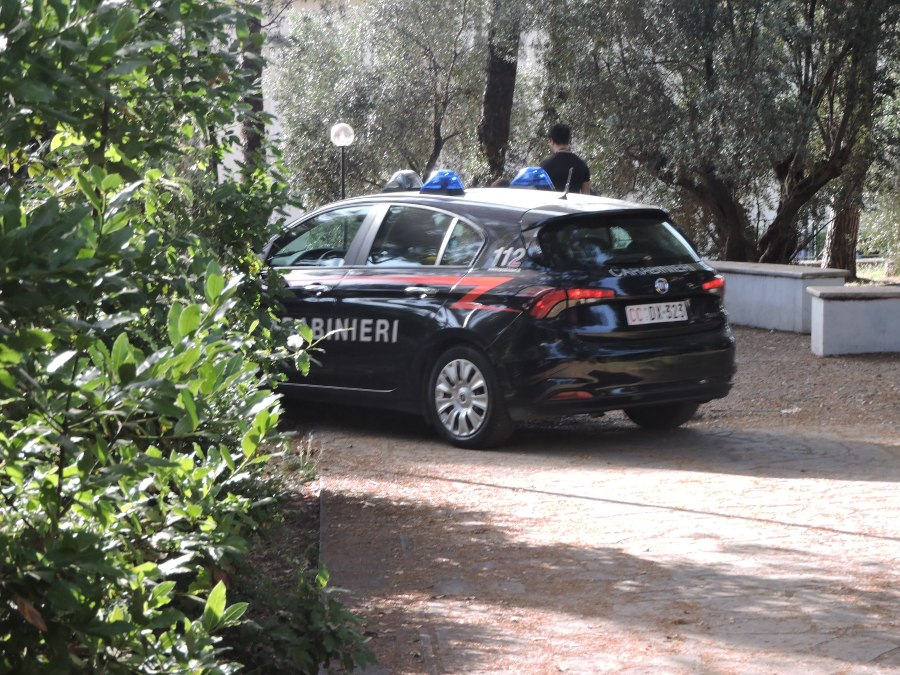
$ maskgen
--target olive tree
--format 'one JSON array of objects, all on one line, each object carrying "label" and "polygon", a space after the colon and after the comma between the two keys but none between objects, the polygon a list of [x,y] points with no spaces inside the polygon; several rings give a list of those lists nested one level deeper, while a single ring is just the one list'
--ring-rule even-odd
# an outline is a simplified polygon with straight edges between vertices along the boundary
[{"label": "olive tree", "polygon": [[804,245],[797,225],[822,189],[841,175],[862,149],[882,73],[876,68],[888,42],[885,27],[897,22],[897,4],[884,0],[831,1],[789,0],[743,3],[726,0],[646,0],[606,3],[585,0],[549,10],[545,110],[580,121],[589,135],[602,137],[604,167],[607,176],[634,176],[634,169],[684,194],[713,225],[711,234],[723,257],[734,260],[789,261]]},{"label": "olive tree", "polygon": [[481,0],[464,0],[451,11],[435,12],[432,6],[411,0],[367,0],[357,3],[295,13],[288,36],[273,51],[267,88],[273,93],[283,126],[283,152],[295,191],[309,206],[336,198],[336,149],[330,144],[328,130],[337,121],[347,122],[356,130],[356,140],[348,150],[348,192],[370,191],[381,187],[394,170],[411,169],[423,177],[446,163],[461,168],[475,160],[476,131],[484,73],[484,10]]}]

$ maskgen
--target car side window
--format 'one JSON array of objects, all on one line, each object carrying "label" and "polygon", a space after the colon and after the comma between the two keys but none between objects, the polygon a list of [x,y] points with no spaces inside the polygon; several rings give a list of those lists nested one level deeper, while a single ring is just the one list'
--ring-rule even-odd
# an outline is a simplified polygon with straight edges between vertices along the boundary
[{"label": "car side window", "polygon": [[432,266],[436,264],[450,226],[456,221],[455,217],[445,213],[406,205],[395,205],[390,207],[379,229],[367,258],[367,266],[395,266],[400,267],[423,266]]},{"label": "car side window", "polygon": [[331,210],[301,222],[277,241],[269,258],[270,264],[275,267],[316,266],[339,266],[344,264],[347,251],[350,245],[370,211],[370,205],[360,205]]},{"label": "car side window", "polygon": [[482,247],[484,239],[481,233],[467,223],[457,220],[453,226],[445,247],[438,264],[451,266],[471,266]]}]

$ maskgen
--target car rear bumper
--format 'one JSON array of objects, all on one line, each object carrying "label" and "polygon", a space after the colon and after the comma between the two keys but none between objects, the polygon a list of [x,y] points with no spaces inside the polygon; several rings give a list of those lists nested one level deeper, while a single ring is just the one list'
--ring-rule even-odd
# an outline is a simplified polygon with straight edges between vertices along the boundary
[{"label": "car rear bumper", "polygon": [[694,335],[688,340],[680,339],[667,345],[642,345],[639,341],[611,348],[609,344],[559,341],[543,345],[538,358],[507,365],[507,401],[511,416],[516,420],[605,411],[635,406],[690,401],[703,402],[726,396],[731,387],[735,368],[735,347],[728,329]]}]

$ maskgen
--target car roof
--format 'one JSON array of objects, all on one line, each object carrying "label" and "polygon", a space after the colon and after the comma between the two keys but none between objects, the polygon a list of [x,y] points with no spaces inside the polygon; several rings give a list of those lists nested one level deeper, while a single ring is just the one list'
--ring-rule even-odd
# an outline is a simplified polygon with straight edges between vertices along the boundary
[{"label": "car roof", "polygon": [[548,219],[590,213],[629,213],[638,212],[666,216],[665,211],[659,208],[628,201],[577,193],[564,194],[557,192],[524,188],[502,188],[489,187],[466,189],[463,193],[455,195],[429,194],[417,191],[381,193],[353,198],[326,206],[331,208],[338,204],[391,202],[430,206],[481,219],[489,212],[503,211],[502,220],[519,222],[524,229],[538,225]]}]

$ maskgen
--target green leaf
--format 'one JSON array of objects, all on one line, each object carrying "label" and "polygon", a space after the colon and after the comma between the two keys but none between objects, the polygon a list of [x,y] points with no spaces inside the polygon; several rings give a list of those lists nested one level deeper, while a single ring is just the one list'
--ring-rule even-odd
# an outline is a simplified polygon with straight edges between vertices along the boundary
[{"label": "green leaf", "polygon": [[220,267],[215,261],[211,261],[208,266],[206,272],[205,292],[206,298],[209,303],[213,303],[222,293],[225,287],[225,280]]},{"label": "green leaf", "polygon": [[168,314],[167,325],[167,329],[170,342],[174,346],[179,342],[183,334],[180,328],[180,318],[183,311],[183,307],[180,303],[176,303],[171,306]]},{"label": "green leaf", "polygon": [[183,574],[193,571],[189,565],[195,554],[191,552],[159,564],[159,572],[165,577]]},{"label": "green leaf", "polygon": [[[4,345],[0,344],[0,363],[12,364],[16,364],[21,362],[23,355],[21,352],[9,348]],[[56,358],[59,358],[67,353],[64,353]],[[51,361],[51,367],[55,361],[55,358],[53,363]],[[52,369],[50,372],[54,372]]]},{"label": "green leaf", "polygon": [[179,398],[191,421],[191,431],[195,430],[199,424],[199,420],[196,405],[193,397],[189,391],[186,389],[181,391]]},{"label": "green leaf", "polygon": [[126,75],[140,69],[144,68],[152,63],[149,59],[142,57],[137,57],[121,61],[107,71],[109,75]]},{"label": "green leaf", "polygon": [[77,172],[75,176],[80,190],[87,198],[92,207],[98,211],[102,211],[102,202],[95,186],[87,175],[82,172]]},{"label": "green leaf", "polygon": [[233,457],[229,448],[223,445],[220,448],[220,453],[225,462],[229,469],[233,472],[236,470],[236,465]]},{"label": "green leaf", "polygon": [[201,318],[201,307],[197,304],[191,304],[182,311],[178,321],[178,328],[180,336],[185,336],[191,334],[196,331],[200,324]]},{"label": "green leaf", "polygon": [[216,585],[210,592],[202,616],[202,623],[207,632],[212,633],[218,626],[221,622],[226,603],[226,588],[223,582],[219,581]]},{"label": "green leaf", "polygon": [[236,624],[244,614],[250,605],[246,602],[239,602],[230,606],[224,611],[221,622],[224,627],[228,627]]},{"label": "green leaf", "polygon": [[14,98],[29,102],[44,103],[50,102],[53,98],[53,90],[45,84],[31,79],[25,79],[17,82],[12,89],[12,93]]},{"label": "green leaf", "polygon": [[106,176],[101,183],[101,189],[105,191],[111,191],[119,188],[124,182],[120,174],[113,173]]},{"label": "green leaf", "polygon": [[131,362],[127,362],[120,365],[117,369],[119,380],[123,385],[127,385],[135,379],[137,372],[137,365]]},{"label": "green leaf", "polygon": [[307,344],[311,344],[314,340],[314,333],[310,326],[304,321],[302,321],[295,324],[300,335],[304,340]]},{"label": "green leaf", "polygon": [[21,467],[17,464],[6,463],[3,467],[3,469],[6,474],[15,485],[21,488],[24,483],[24,472]]},{"label": "green leaf", "polygon": [[150,605],[154,609],[168,604],[172,600],[171,595],[172,590],[176,587],[176,582],[172,581],[165,581],[156,585],[153,589],[150,596]]},{"label": "green leaf", "polygon": [[258,429],[253,428],[244,435],[241,442],[242,452],[246,458],[250,458],[254,453],[258,447],[261,440],[261,437]]},{"label": "green leaf", "polygon": [[119,212],[107,217],[104,221],[101,230],[101,234],[108,235],[119,231],[128,225],[130,218],[133,215],[126,211],[121,211]]},{"label": "green leaf", "polygon": [[311,358],[308,352],[304,351],[297,355],[295,359],[295,365],[299,372],[301,372],[304,376],[309,374],[311,363]]},{"label": "green leaf", "polygon": [[127,334],[121,333],[114,342],[111,354],[111,360],[113,368],[117,370],[123,364],[130,358],[131,352],[130,343]]},{"label": "green leaf", "polygon": [[8,340],[8,344],[10,347],[24,351],[34,351],[39,350],[52,343],[53,339],[52,335],[49,331],[37,329],[26,329],[12,335]]},{"label": "green leaf", "polygon": [[108,623],[98,620],[94,620],[83,628],[86,634],[108,639],[131,632],[137,626],[127,621],[121,620]]}]

